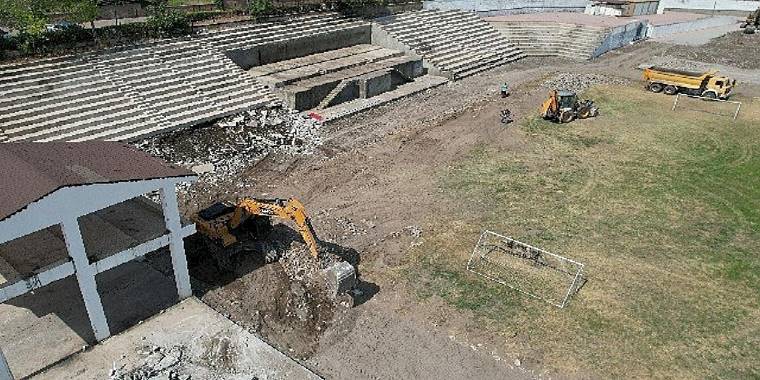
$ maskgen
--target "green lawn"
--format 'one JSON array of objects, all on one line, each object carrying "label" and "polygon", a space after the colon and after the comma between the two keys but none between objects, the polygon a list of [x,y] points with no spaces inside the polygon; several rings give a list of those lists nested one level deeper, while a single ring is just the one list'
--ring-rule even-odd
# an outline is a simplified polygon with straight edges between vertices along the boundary
[{"label": "green lawn", "polygon": [[[712,106],[701,102],[671,112],[672,97],[647,93],[634,86],[590,89],[587,97],[597,100],[603,114],[598,118],[559,126],[539,119],[530,120],[519,127],[530,143],[522,149],[503,151],[481,146],[458,166],[440,174],[440,190],[462,205],[418,249],[406,269],[421,298],[438,295],[457,308],[470,310],[491,333],[503,336],[508,348],[539,361],[552,370],[619,378],[760,378],[760,113],[748,102],[736,124],[730,118],[693,110]],[[487,228],[585,263],[587,282],[568,307],[561,310],[471,274],[463,269],[480,231]]]}]

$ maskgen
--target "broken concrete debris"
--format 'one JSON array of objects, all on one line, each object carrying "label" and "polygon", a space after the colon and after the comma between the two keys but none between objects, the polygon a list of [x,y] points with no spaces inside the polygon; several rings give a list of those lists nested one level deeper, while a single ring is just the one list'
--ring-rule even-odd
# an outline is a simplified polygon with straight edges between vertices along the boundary
[{"label": "broken concrete debris", "polygon": [[179,369],[182,365],[187,356],[184,353],[185,348],[181,346],[176,346],[166,349],[156,346],[145,347],[140,354],[146,356],[136,368],[125,372],[122,368],[116,368],[116,362],[110,374],[109,380],[191,380],[191,375]]},{"label": "broken concrete debris", "polygon": [[275,152],[287,154],[312,154],[322,143],[319,123],[312,119],[304,117],[295,111],[278,108],[262,108],[252,111],[248,111],[222,119],[208,126],[182,129],[142,140],[133,144],[139,149],[174,164],[190,168],[200,175],[200,180],[206,184],[213,185],[239,174],[249,166],[270,153]]},{"label": "broken concrete debris", "polygon": [[554,89],[571,90],[580,93],[593,86],[598,85],[629,85],[630,81],[626,79],[591,73],[574,73],[562,72],[547,80],[542,83],[542,87],[549,89]]}]

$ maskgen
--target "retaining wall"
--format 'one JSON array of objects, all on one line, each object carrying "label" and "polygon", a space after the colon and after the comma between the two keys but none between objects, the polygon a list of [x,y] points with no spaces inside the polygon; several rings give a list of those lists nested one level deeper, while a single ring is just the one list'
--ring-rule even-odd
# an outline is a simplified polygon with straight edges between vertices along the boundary
[{"label": "retaining wall", "polygon": [[[732,16],[717,16],[689,21],[660,25],[650,25],[647,32],[647,37],[651,37],[653,38],[676,33],[681,33],[696,30],[721,26],[736,24],[738,21],[736,17]],[[760,2],[755,2],[759,4],[760,6]]]},{"label": "retaining wall", "polygon": [[521,13],[554,12],[584,12],[588,0],[430,0],[423,2],[423,9],[442,10],[460,10],[473,11],[483,16],[492,16]]},{"label": "retaining wall", "polygon": [[294,39],[261,45],[246,49],[229,50],[225,54],[244,70],[256,66],[309,55],[360,44],[371,44],[371,26],[369,25],[339,30],[329,33],[316,34]]},{"label": "retaining wall", "polygon": [[760,7],[760,2],[756,1],[732,0],[660,0],[660,4],[658,8],[658,13],[662,13],[665,9],[687,9],[710,10],[750,11],[753,11]]},{"label": "retaining wall", "polygon": [[645,21],[636,21],[625,25],[612,28],[610,30],[592,55],[592,57],[597,57],[607,52],[627,45],[646,37],[648,28],[647,27],[648,23]]}]

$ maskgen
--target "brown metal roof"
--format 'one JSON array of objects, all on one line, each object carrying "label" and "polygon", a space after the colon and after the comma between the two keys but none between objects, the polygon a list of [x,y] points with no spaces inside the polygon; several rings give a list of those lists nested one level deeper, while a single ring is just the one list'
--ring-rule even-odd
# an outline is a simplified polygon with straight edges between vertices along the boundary
[{"label": "brown metal roof", "polygon": [[63,187],[87,185],[97,183],[108,183],[188,176],[195,176],[191,171],[167,163],[129,146],[121,143],[97,141],[97,142],[65,143],[0,143],[0,221],[20,211],[30,204]]}]

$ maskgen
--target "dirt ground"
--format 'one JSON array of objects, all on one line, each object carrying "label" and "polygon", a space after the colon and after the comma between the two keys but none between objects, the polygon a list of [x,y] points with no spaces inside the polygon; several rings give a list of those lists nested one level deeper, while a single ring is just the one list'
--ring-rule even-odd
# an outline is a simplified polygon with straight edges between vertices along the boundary
[{"label": "dirt ground", "polygon": [[[260,334],[266,341],[297,358],[320,375],[330,378],[411,378],[428,379],[451,378],[596,378],[595,373],[577,372],[565,375],[543,367],[540,352],[524,353],[511,352],[503,342],[521,337],[493,335],[483,328],[483,321],[434,297],[421,302],[401,272],[411,250],[422,243],[430,233],[443,231],[439,221],[459,209],[456,201],[439,195],[438,174],[458,163],[476,148],[521,151],[530,135],[499,123],[499,110],[510,108],[517,122],[533,116],[548,90],[541,84],[561,72],[588,72],[600,78],[610,77],[636,81],[641,78],[636,66],[656,55],[671,52],[669,45],[645,43],[614,51],[594,61],[583,63],[550,59],[528,59],[435,89],[326,126],[324,143],[313,156],[270,155],[246,171],[239,184],[222,191],[232,198],[247,196],[297,197],[306,205],[320,239],[357,253],[362,284],[354,308],[308,294],[309,284],[286,285],[286,273],[279,264],[263,266],[253,262],[228,277],[203,272],[208,266],[195,266],[193,276],[205,282],[202,300],[244,327]],[[498,98],[499,83],[510,82],[513,96],[505,100]],[[740,91],[755,92],[751,86]]]}]

